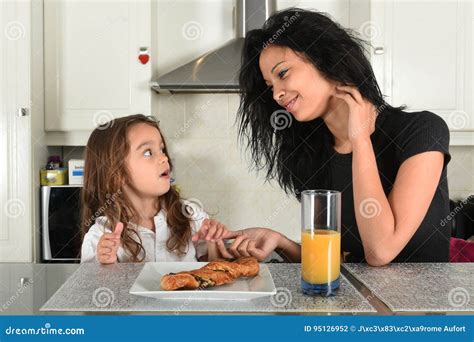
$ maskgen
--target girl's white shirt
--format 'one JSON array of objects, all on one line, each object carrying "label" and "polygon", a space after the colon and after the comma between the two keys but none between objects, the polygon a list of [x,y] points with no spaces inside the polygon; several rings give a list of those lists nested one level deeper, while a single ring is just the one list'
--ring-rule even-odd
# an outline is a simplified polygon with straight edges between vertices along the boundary
[{"label": "girl's white shirt", "polygon": [[[147,228],[134,224],[130,224],[129,228],[136,229],[142,241],[142,244],[146,252],[144,262],[167,261],[198,261],[198,258],[207,253],[207,248],[206,241],[193,242],[189,237],[186,255],[181,255],[168,251],[166,247],[166,243],[170,236],[170,230],[166,221],[166,213],[162,208],[154,218],[155,228],[155,232]],[[84,237],[81,250],[81,263],[92,262],[98,262],[96,253],[99,240],[104,233],[113,233],[108,226],[106,216],[99,216]],[[191,223],[192,234],[196,233],[200,228],[204,219],[208,218],[208,215],[195,203],[186,200],[182,200],[182,207],[184,211],[187,207],[193,209],[186,211]],[[120,246],[117,252],[118,262],[131,262],[131,256]],[[132,239],[137,237],[132,233]]]}]

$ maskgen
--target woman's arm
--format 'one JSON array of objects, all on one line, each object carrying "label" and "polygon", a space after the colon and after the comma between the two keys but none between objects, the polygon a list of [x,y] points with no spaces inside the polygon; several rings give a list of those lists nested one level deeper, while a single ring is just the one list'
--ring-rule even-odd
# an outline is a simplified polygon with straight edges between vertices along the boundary
[{"label": "woman's arm", "polygon": [[404,161],[399,168],[392,190],[388,197],[384,193],[377,166],[376,159],[370,137],[365,127],[374,113],[366,101],[355,88],[343,87],[351,94],[344,97],[350,108],[350,134],[353,153],[352,169],[353,179],[354,205],[357,224],[362,241],[367,262],[375,267],[390,263],[406,245],[415,233],[426,214],[435,193],[441,174],[443,166],[443,153],[436,151],[424,152],[413,156]]},{"label": "woman's arm", "polygon": [[228,231],[223,234],[222,239],[235,239],[230,246],[225,247],[223,243],[218,243],[218,247],[220,248],[221,254],[225,255],[227,253],[234,257],[252,256],[261,261],[265,260],[274,250],[278,253],[281,253],[289,262],[300,262],[301,258],[301,249],[299,245],[282,234],[269,228],[256,228],[251,228],[235,231]]},{"label": "woman's arm", "polygon": [[278,247],[274,250],[279,254],[280,254],[285,257],[288,261],[293,262],[301,262],[301,246],[295,242],[289,239],[284,235],[280,233],[280,238],[278,243]]},{"label": "woman's arm", "polygon": [[437,151],[421,153],[406,160],[399,169],[395,183],[390,194],[386,197],[381,183],[372,146],[370,140],[353,145],[353,182],[355,211],[357,223],[363,244],[367,262],[375,266],[383,265],[392,261],[406,245],[414,234],[424,218],[434,195],[443,168],[443,154]]}]

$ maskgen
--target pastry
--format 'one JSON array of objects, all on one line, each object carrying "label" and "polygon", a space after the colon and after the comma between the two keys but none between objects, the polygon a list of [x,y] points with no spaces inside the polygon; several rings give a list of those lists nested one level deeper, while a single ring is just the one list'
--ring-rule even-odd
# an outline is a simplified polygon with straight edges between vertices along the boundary
[{"label": "pastry", "polygon": [[259,264],[256,258],[252,257],[243,257],[232,262],[221,260],[210,262],[199,269],[164,275],[161,279],[161,289],[166,291],[200,289],[227,284],[232,282],[240,277],[255,277],[259,272]]}]

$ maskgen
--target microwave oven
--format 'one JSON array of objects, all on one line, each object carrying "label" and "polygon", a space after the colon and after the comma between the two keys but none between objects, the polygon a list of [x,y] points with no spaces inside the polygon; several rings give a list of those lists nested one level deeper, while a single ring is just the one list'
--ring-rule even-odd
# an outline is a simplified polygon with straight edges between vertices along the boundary
[{"label": "microwave oven", "polygon": [[82,185],[65,185],[61,186],[41,186],[41,241],[42,249],[41,253],[43,261],[61,261],[78,262],[80,259],[80,250],[82,242],[80,226],[81,194]]}]

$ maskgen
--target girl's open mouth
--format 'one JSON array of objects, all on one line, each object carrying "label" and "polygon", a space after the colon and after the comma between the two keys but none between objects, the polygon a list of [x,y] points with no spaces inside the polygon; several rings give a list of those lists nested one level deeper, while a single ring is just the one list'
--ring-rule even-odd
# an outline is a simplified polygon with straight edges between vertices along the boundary
[{"label": "girl's open mouth", "polygon": [[167,170],[163,172],[160,176],[160,178],[169,178],[170,176],[170,170]]}]

